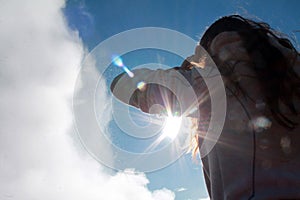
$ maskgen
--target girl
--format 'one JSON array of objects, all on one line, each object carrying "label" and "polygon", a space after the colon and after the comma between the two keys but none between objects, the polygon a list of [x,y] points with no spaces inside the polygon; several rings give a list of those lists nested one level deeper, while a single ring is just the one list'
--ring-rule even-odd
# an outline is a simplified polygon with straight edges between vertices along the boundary
[{"label": "girl", "polygon": [[[134,70],[136,75],[134,79],[127,78],[122,74],[115,78],[111,86],[111,90],[117,98],[148,113],[157,113],[166,108],[184,113],[194,102],[194,98],[184,93],[191,86],[196,96],[196,102],[202,114],[198,118],[195,152],[200,149],[212,116],[210,95],[202,76],[197,72],[196,68],[208,66],[213,60],[221,74],[225,87],[227,104],[227,111],[222,132],[212,149],[204,155],[200,151],[207,188],[211,199],[300,199],[300,129],[298,125],[300,118],[298,114],[300,107],[299,99],[300,95],[300,58],[299,54],[290,41],[270,28],[268,24],[256,22],[237,15],[222,17],[211,25],[204,34],[195,50],[195,54],[185,60],[180,67],[176,67],[172,69],[154,71],[147,69]],[[154,82],[149,84],[142,90],[136,89],[136,82],[142,78],[146,80],[162,80],[172,86],[177,85],[173,89]],[[212,59],[203,55],[202,46]],[[117,83],[121,85],[122,90],[115,90]],[[153,104],[162,106],[151,109]],[[209,75],[205,78],[214,78]]]}]

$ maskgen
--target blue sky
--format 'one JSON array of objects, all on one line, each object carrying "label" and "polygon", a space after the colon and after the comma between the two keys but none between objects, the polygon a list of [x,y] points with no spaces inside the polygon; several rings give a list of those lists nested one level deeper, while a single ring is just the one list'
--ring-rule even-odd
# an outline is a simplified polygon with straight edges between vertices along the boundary
[{"label": "blue sky", "polygon": [[[154,0],[133,1],[111,0],[104,1],[80,0],[68,0],[64,11],[65,15],[71,28],[79,31],[79,35],[87,49],[91,50],[104,40],[114,35],[127,30],[135,28],[148,27],[162,27],[178,31],[187,35],[198,41],[202,34],[208,26],[221,16],[238,13],[246,17],[255,17],[270,24],[274,28],[285,33],[291,37],[299,38],[300,34],[294,30],[300,30],[300,11],[299,13],[300,2],[296,0],[288,0],[290,1],[278,0],[274,1],[270,0],[261,1],[259,0],[247,1],[233,0],[227,1],[219,0],[213,1],[191,0],[187,1],[171,0],[162,1]],[[202,176],[201,165],[193,163],[190,154],[187,154],[171,165],[163,169],[146,174],[150,182],[148,186],[150,190],[159,189],[165,187],[174,191],[176,195],[176,199],[198,199],[207,196]],[[135,144],[132,138],[122,136],[122,131],[112,122],[110,125],[110,129],[117,138],[123,137],[119,141],[119,146],[126,148],[126,146],[131,147]],[[129,59],[137,56],[128,57],[126,61],[128,66],[132,66],[144,63],[152,59],[150,50],[148,53],[144,51],[139,58],[139,62]],[[174,66],[174,63],[166,61],[165,63]],[[167,60],[169,56],[162,53],[161,56],[165,56]],[[129,150],[137,150],[137,146]]]},{"label": "blue sky", "polygon": [[274,1],[270,0],[261,1],[257,0],[247,1],[232,0],[228,1],[217,0],[208,2],[199,0],[179,1],[155,1],[147,0],[139,1],[135,0],[131,1],[114,0],[110,1],[95,1],[69,0],[65,12],[69,20],[70,26],[78,29],[83,40],[90,50],[100,42],[117,33],[133,28],[149,26],[169,28],[186,34],[195,39],[199,38],[205,29],[209,25],[218,18],[225,15],[238,13],[245,16],[256,17],[264,21],[268,22],[271,26],[292,35],[292,31],[299,29],[300,19],[300,13],[298,12],[299,4],[298,0],[278,0]]}]

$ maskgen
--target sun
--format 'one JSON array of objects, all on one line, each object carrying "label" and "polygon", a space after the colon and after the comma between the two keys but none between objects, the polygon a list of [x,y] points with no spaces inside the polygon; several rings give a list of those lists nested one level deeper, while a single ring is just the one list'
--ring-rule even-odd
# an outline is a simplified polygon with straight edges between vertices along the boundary
[{"label": "sun", "polygon": [[163,135],[161,135],[165,138],[175,139],[179,132],[180,126],[181,128],[182,117],[174,116],[169,116],[167,117],[166,117],[164,125],[162,132]]}]

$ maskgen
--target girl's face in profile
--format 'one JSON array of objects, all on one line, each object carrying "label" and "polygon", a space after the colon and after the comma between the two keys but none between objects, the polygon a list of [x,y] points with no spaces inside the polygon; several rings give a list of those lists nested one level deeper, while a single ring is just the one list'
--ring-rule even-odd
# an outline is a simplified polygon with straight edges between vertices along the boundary
[{"label": "girl's face in profile", "polygon": [[[114,79],[111,89],[116,97],[123,102],[133,106],[147,113],[154,114],[176,113],[179,114],[184,113],[186,109],[190,109],[191,105],[194,105],[197,100],[197,93],[204,78],[202,78],[195,68],[203,68],[207,64],[214,66],[213,61],[205,50],[198,44],[195,49],[194,54],[185,60],[189,62],[188,71],[182,67],[178,69],[172,68],[165,70],[160,69],[156,70],[145,69],[147,68],[133,70],[134,77],[130,77],[126,74],[120,75]],[[114,91],[114,87],[118,87],[119,94]],[[143,87],[139,88],[139,83],[144,82]],[[127,99],[123,97],[127,96],[130,95]],[[193,88],[195,84],[198,88]]]},{"label": "girl's face in profile", "polygon": [[[193,87],[189,81],[194,78],[192,71],[183,71],[172,68],[167,70],[157,69],[159,70],[139,69],[133,70],[134,77],[132,78],[125,74],[116,78],[113,82],[111,89],[115,97],[125,103],[140,109],[144,112],[152,114],[167,114],[175,113],[178,115],[182,113],[197,101],[196,95]],[[139,82],[143,82],[143,87],[139,87]]]}]

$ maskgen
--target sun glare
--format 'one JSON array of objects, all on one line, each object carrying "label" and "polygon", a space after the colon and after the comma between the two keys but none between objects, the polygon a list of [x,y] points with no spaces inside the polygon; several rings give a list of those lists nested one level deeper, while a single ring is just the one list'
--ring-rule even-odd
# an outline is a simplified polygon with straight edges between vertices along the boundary
[{"label": "sun glare", "polygon": [[163,133],[163,137],[167,137],[171,139],[175,139],[179,132],[179,131],[181,124],[182,118],[180,117],[174,116],[170,116],[166,118],[164,126],[162,133]]}]

